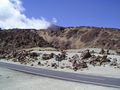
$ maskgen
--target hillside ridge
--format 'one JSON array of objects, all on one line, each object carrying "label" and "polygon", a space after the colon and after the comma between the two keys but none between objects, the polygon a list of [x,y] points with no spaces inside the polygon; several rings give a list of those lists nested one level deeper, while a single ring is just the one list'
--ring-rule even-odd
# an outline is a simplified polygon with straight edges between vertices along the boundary
[{"label": "hillside ridge", "polygon": [[0,30],[0,50],[6,49],[5,50],[11,49],[9,50],[14,49],[30,48],[33,47],[51,47],[63,49],[74,49],[90,47],[91,48],[101,48],[112,49],[116,49],[120,48],[120,29],[112,28],[106,28],[92,27],[88,27],[83,26],[79,27],[65,27],[49,28],[46,30],[26,29],[14,29]]}]

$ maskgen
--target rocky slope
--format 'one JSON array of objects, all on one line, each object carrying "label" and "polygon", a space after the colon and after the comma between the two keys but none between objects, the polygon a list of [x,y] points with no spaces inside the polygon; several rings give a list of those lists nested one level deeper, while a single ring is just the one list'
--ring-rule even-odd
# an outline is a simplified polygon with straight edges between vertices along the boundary
[{"label": "rocky slope", "polygon": [[6,50],[10,49],[10,50],[18,48],[17,49],[25,48],[36,47],[38,46],[41,47],[52,47],[65,49],[76,48],[92,47],[103,48],[117,49],[120,48],[120,30],[118,29],[106,28],[88,27],[68,27],[62,28],[64,27],[60,27],[56,29],[55,28],[53,29],[50,28],[46,30],[38,30],[24,29],[20,29],[4,30],[0,30],[0,49],[4,49]]},{"label": "rocky slope", "polygon": [[44,47],[49,46],[49,43],[46,41],[36,33],[36,30],[29,30],[25,29],[27,30],[19,29],[14,29],[12,30],[4,30],[0,31],[0,49],[9,50],[17,49],[28,48],[39,46],[40,47]]},{"label": "rocky slope", "polygon": [[39,34],[39,36],[43,37],[44,39],[45,40],[51,44],[52,44],[53,47],[66,49],[71,48],[78,48],[91,47],[104,48],[115,49],[120,48],[120,31],[119,29],[105,28],[88,27],[68,27],[66,28],[57,30],[37,31]]}]

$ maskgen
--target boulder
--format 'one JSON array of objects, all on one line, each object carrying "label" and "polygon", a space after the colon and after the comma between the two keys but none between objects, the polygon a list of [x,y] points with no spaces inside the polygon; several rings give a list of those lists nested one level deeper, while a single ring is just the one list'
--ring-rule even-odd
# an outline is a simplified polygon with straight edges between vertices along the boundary
[{"label": "boulder", "polygon": [[38,65],[41,65],[41,62],[39,60]]},{"label": "boulder", "polygon": [[118,62],[117,64],[117,59],[115,57],[112,62],[109,64],[112,66],[117,66]]},{"label": "boulder", "polygon": [[73,70],[77,71],[76,70],[83,68],[87,68],[88,67],[86,62],[83,61],[81,62],[74,60],[73,64],[72,62]]},{"label": "boulder", "polygon": [[85,50],[81,55],[82,59],[86,59],[91,57],[91,55],[89,51],[90,50]]},{"label": "boulder", "polygon": [[53,63],[52,62],[51,67],[57,68],[59,66],[55,63]]},{"label": "boulder", "polygon": [[43,54],[42,57],[43,60],[46,60],[51,59],[51,55],[49,54]]},{"label": "boulder", "polygon": [[100,54],[104,54],[105,53],[105,49],[104,51],[103,47],[99,53]]},{"label": "boulder", "polygon": [[100,63],[101,66],[104,62],[104,64],[107,63],[111,62],[107,57],[107,55],[105,55],[101,58]]}]

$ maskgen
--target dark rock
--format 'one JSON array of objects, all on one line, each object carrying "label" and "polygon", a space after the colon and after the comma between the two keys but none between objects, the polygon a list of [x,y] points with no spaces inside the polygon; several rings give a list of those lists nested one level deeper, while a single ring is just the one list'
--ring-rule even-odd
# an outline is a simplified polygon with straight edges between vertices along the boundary
[{"label": "dark rock", "polygon": [[31,64],[31,66],[34,66],[34,64]]},{"label": "dark rock", "polygon": [[41,65],[41,62],[39,60],[38,65]]},{"label": "dark rock", "polygon": [[89,51],[90,50],[85,50],[81,55],[82,59],[90,58],[91,56],[91,55]]},{"label": "dark rock", "polygon": [[51,66],[52,67],[56,68],[55,69],[59,66],[55,63],[52,63]]},{"label": "dark rock", "polygon": [[72,64],[73,68],[74,71],[75,69],[75,71],[82,68],[87,68],[88,67],[86,62],[82,61],[82,62],[75,60],[74,60]]},{"label": "dark rock", "polygon": [[32,58],[40,56],[36,53],[34,52],[33,52],[31,53],[30,54],[31,59]]},{"label": "dark rock", "polygon": [[100,52],[100,54],[104,54],[105,52],[106,51],[102,48]]},{"label": "dark rock", "polygon": [[54,57],[50,54],[43,54],[42,57],[43,60],[47,60],[52,58]]},{"label": "dark rock", "polygon": [[112,62],[109,64],[112,66],[117,66],[118,65],[117,60],[115,57]]},{"label": "dark rock", "polygon": [[111,62],[107,57],[107,55],[105,55],[101,58],[100,63],[101,66],[104,62],[104,64],[107,63]]}]

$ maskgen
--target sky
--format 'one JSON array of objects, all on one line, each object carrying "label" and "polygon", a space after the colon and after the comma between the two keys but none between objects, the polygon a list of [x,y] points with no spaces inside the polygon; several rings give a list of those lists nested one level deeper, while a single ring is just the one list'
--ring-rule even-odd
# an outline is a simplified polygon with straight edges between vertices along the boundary
[{"label": "sky", "polygon": [[[51,24],[55,24],[61,26],[90,26],[105,27],[116,28],[120,28],[120,0],[0,0],[0,3],[6,1],[10,2],[8,5],[9,7],[5,7],[3,4],[3,7],[0,6],[0,14],[3,13],[3,15],[0,15],[0,26],[4,28],[6,27],[9,28],[15,27],[30,28],[38,28],[36,29],[42,28],[46,28],[50,26]],[[10,13],[8,8],[12,8],[16,10],[19,14],[17,18],[16,16],[12,10],[11,9]],[[11,19],[6,21],[1,19],[6,18],[4,15],[8,14],[9,17],[11,12],[12,11],[12,15],[11,13],[12,18],[10,17],[6,19]],[[15,21],[16,23],[15,25],[11,25],[10,23],[14,23]],[[10,6],[10,4],[10,3],[14,5],[12,6]],[[6,8],[3,12],[3,9],[1,8]],[[6,13],[5,11],[6,9]]]}]

